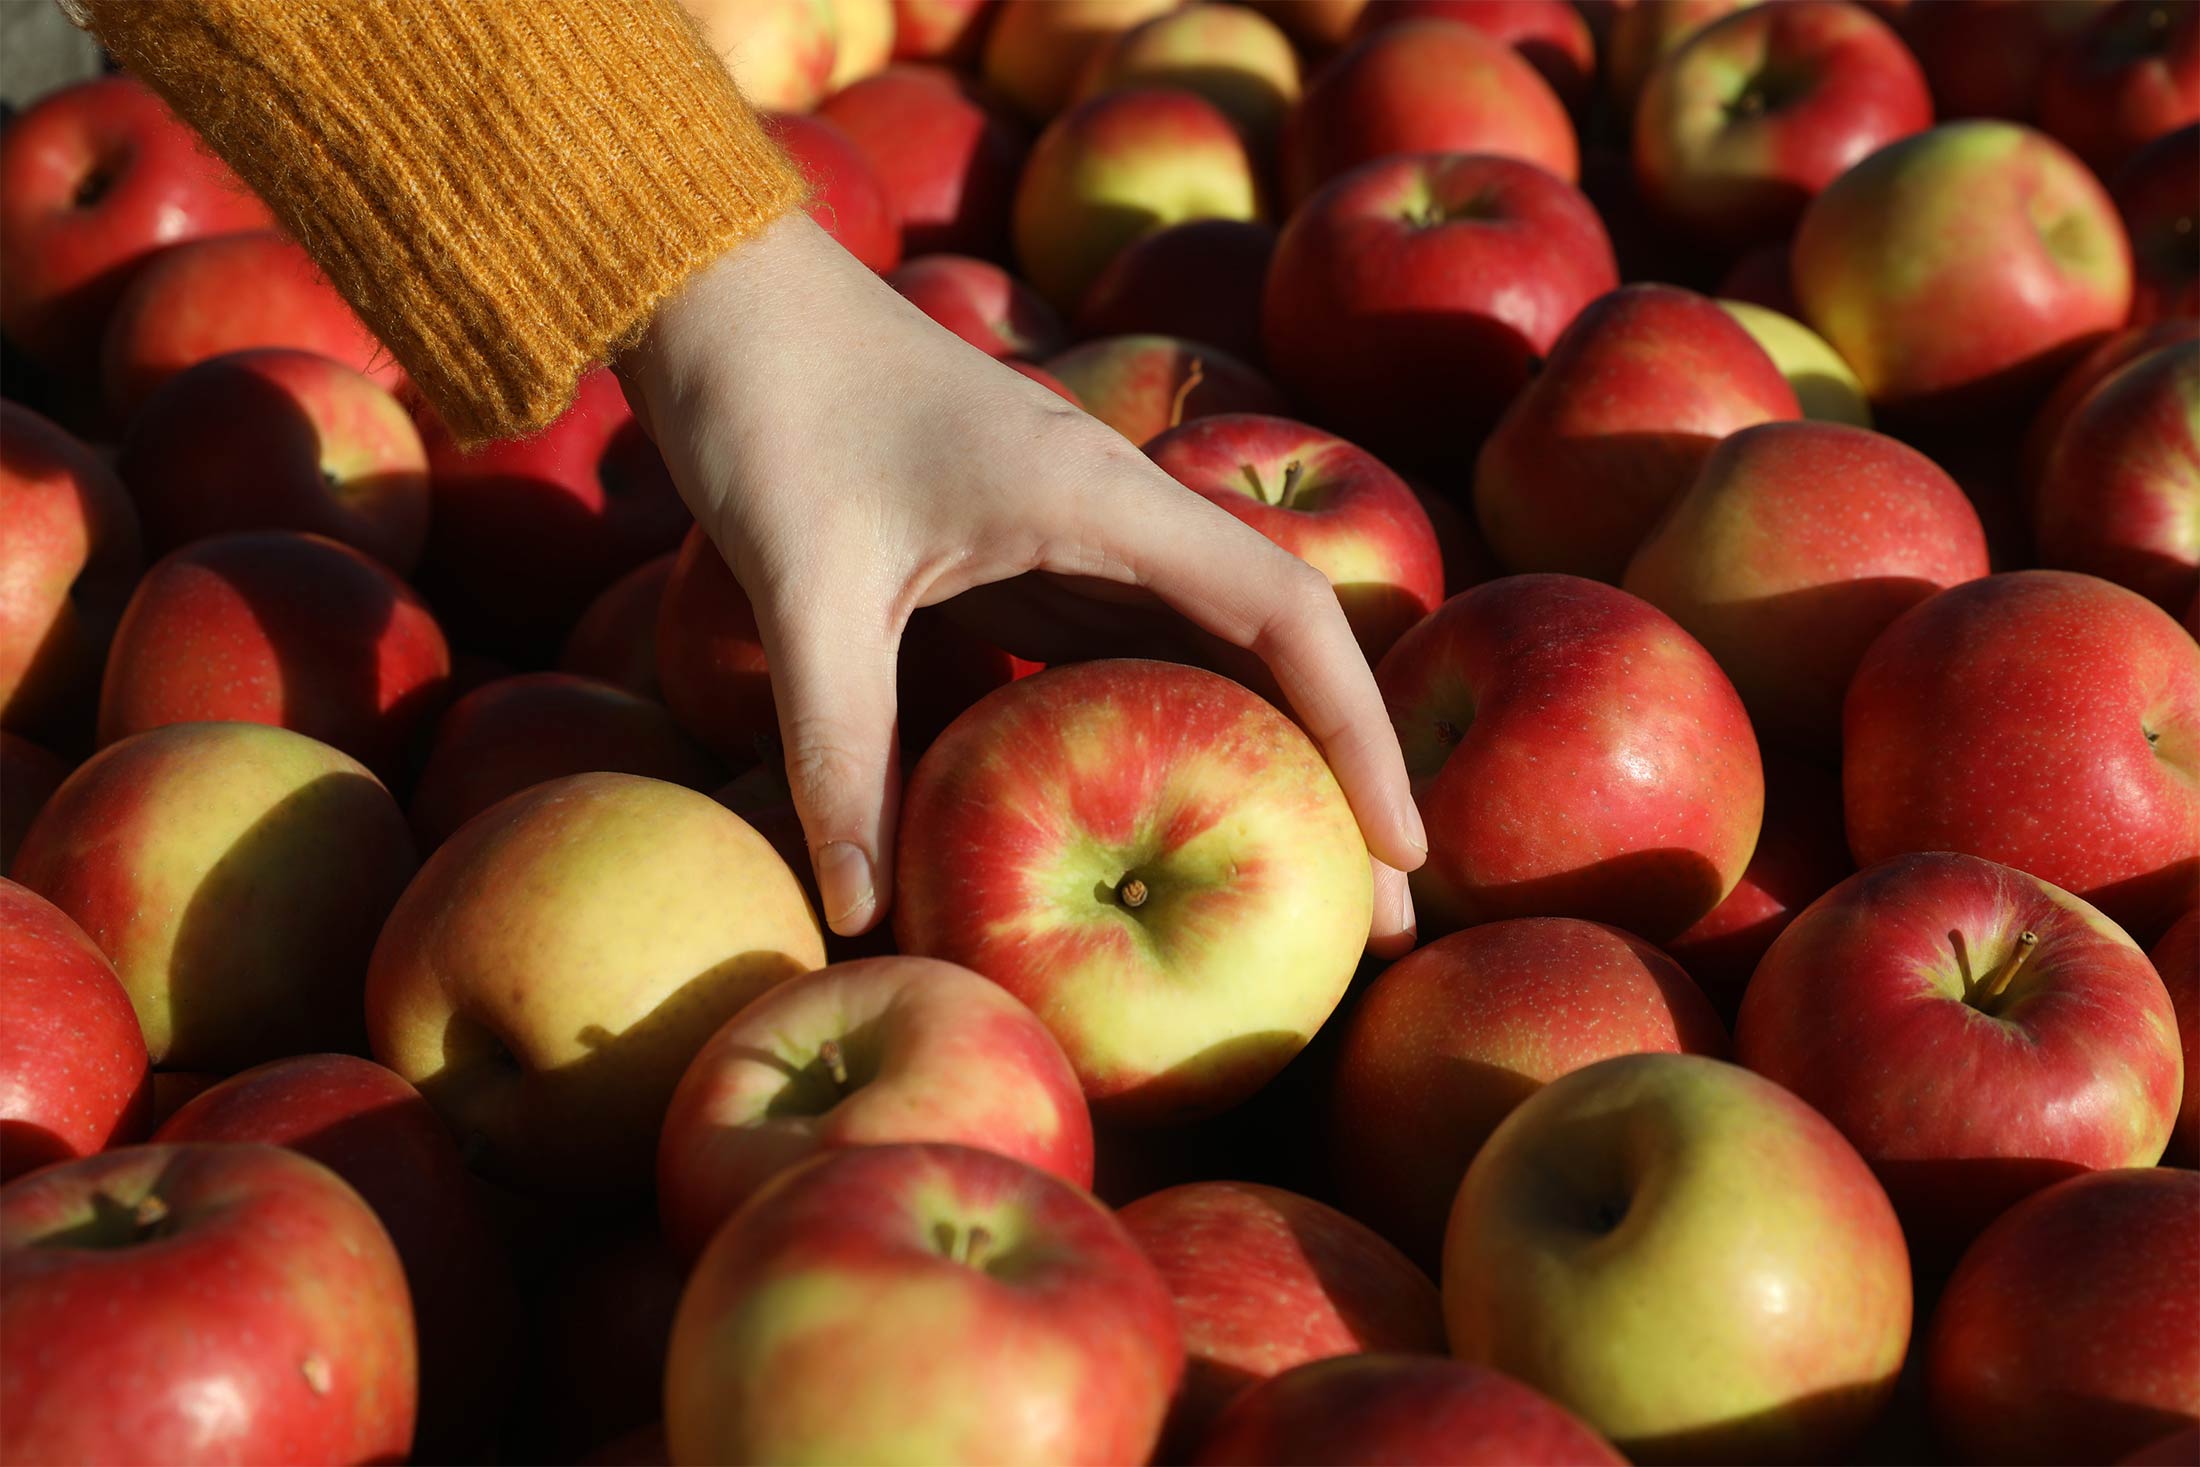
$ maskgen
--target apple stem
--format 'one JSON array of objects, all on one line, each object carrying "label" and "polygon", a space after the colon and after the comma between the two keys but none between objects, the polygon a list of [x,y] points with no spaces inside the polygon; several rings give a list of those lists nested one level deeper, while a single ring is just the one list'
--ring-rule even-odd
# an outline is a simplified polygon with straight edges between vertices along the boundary
[{"label": "apple stem", "polygon": [[1168,423],[1171,428],[1181,425],[1189,396],[1204,381],[1204,360],[1195,356],[1191,361],[1184,380],[1173,397]]},{"label": "apple stem", "polygon": [[2034,932],[2027,930],[2019,934],[2015,951],[1998,966],[1979,987],[1976,997],[1982,1001],[1989,1001],[1999,997],[2009,986],[2036,948],[2039,939]]},{"label": "apple stem", "polygon": [[1436,723],[1434,731],[1439,742],[1447,746],[1453,746],[1461,741],[1463,734],[1458,725],[1448,720],[1440,720]]},{"label": "apple stem", "polygon": [[132,1222],[141,1233],[149,1232],[169,1217],[170,1209],[163,1199],[155,1195],[147,1195],[136,1204],[132,1211]]},{"label": "apple stem", "polygon": [[1285,507],[1289,506],[1304,475],[1304,466],[1302,462],[1294,460],[1286,468],[1282,486],[1277,503]]},{"label": "apple stem", "polygon": [[984,1226],[975,1224],[957,1235],[953,1257],[956,1262],[974,1268],[983,1268],[994,1238]]},{"label": "apple stem", "polygon": [[836,1086],[845,1088],[848,1083],[849,1074],[842,1048],[836,1040],[828,1039],[819,1045],[818,1056]]},{"label": "apple stem", "polygon": [[1123,906],[1134,909],[1140,907],[1147,901],[1150,894],[1148,886],[1139,878],[1134,875],[1126,875],[1116,887],[1116,896]]}]

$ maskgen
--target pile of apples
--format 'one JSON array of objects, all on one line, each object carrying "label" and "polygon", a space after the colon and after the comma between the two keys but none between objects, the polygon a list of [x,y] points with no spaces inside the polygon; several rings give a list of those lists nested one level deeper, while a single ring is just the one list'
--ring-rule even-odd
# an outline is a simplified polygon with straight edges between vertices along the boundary
[{"label": "pile of apples", "polygon": [[269,215],[138,82],[116,76],[53,92],[0,133],[0,1115],[0,1460],[27,1462],[2200,1462],[2200,214],[2200,6],[2176,0],[1280,0],[687,0],[814,189],[813,216],[921,311],[1091,414],[1329,579],[1387,700],[1429,838],[1410,952],[1367,951],[1377,883],[1345,796],[1291,711],[1190,656],[1038,665],[928,609],[903,645],[897,900],[885,929],[847,940],[821,927],[754,616],[605,370],[543,435],[465,452]]}]

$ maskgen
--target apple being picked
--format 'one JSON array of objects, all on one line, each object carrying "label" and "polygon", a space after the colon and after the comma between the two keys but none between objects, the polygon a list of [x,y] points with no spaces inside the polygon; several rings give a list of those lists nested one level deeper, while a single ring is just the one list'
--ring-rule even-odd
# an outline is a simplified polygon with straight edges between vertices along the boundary
[{"label": "apple being picked", "polygon": [[1217,1112],[1245,1098],[1281,1069],[1337,1006],[1367,940],[1373,901],[1368,853],[1341,791],[1314,744],[1282,714],[1242,687],[1205,671],[1161,662],[1114,660],[1055,667],[992,692],[942,733],[908,778],[899,825],[894,930],[902,950],[956,961],[996,981],[1034,1010],[1062,1044],[1091,1102],[1111,1120],[1158,1122]]}]

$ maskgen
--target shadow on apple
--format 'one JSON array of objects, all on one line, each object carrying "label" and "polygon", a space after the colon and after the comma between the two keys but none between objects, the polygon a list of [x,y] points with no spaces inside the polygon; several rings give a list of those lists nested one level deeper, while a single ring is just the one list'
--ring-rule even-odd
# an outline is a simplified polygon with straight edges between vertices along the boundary
[{"label": "shadow on apple", "polygon": [[[1714,908],[1724,895],[1725,883],[1717,867],[1697,849],[1673,847],[1625,852],[1561,872],[1517,881],[1486,884],[1462,903],[1465,921],[1437,921],[1434,916],[1452,905],[1428,888],[1428,866],[1413,874],[1412,885],[1417,908],[1421,911],[1423,941],[1442,932],[1493,921],[1530,916],[1569,915],[1612,925],[1657,944],[1671,938]],[[1508,819],[1508,810],[1484,806],[1475,813],[1484,821],[1500,823]],[[1444,832],[1431,830],[1434,848],[1441,849]]]}]

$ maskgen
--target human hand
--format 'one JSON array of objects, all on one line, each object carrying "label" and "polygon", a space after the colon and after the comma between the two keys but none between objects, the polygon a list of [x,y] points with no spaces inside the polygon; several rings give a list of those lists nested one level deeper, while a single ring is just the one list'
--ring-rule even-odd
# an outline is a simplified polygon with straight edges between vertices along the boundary
[{"label": "human hand", "polygon": [[800,814],[829,925],[849,936],[871,927],[889,900],[897,787],[895,672],[902,629],[914,609],[945,602],[1008,650],[1043,657],[1150,649],[1161,607],[1190,622],[1223,669],[1272,685],[1323,750],[1355,813],[1377,866],[1373,942],[1380,952],[1411,945],[1412,913],[1404,875],[1426,857],[1426,842],[1397,742],[1367,665],[1324,576],[1164,474],[1122,436],[934,324],[798,214],[699,272],[663,304],[618,369],[685,499],[750,596],[772,678],[793,801]]}]

